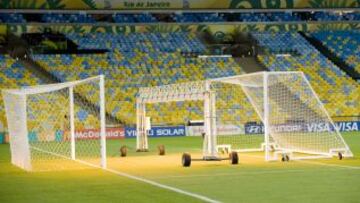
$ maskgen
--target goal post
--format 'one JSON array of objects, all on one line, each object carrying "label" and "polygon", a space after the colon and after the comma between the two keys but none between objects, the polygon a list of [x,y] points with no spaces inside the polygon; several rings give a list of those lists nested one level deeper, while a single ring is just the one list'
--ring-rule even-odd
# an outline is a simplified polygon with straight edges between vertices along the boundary
[{"label": "goal post", "polygon": [[104,75],[98,76],[76,81],[55,84],[34,86],[18,89],[2,90],[5,107],[10,141],[11,157],[12,164],[29,171],[39,171],[69,169],[80,168],[86,165],[101,167],[106,168],[106,148],[105,125],[105,102]]},{"label": "goal post", "polygon": [[[137,108],[149,103],[201,100],[204,102],[204,129],[205,135],[203,152],[204,158],[218,157],[221,151],[231,151],[244,152],[265,151],[264,156],[266,161],[277,160],[286,154],[292,159],[302,159],[321,158],[336,156],[340,153],[344,156],[352,157],[353,155],[319,98],[302,72],[257,72],[255,73],[218,78],[195,82],[153,87],[141,88],[137,100]],[[147,131],[138,132],[138,148],[147,149]],[[138,117],[138,121],[146,114],[146,109],[142,109]],[[145,129],[142,122],[138,122],[137,129]]]}]

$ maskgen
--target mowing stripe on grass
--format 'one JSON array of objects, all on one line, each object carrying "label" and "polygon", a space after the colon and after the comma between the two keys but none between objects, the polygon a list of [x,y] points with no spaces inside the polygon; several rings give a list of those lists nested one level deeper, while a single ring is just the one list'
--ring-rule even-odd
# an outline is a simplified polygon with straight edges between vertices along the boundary
[{"label": "mowing stripe on grass", "polygon": [[318,165],[327,166],[336,167],[350,169],[360,170],[360,166],[356,166],[342,165],[334,164],[324,163],[313,161],[307,161],[301,160],[297,160],[297,161],[309,164]]},{"label": "mowing stripe on grass", "polygon": [[[249,175],[260,175],[273,174],[292,173],[300,173],[311,170],[313,169],[293,169],[287,170],[279,169],[277,170],[268,170],[256,171],[248,172],[228,173],[213,173],[210,175],[201,174],[197,175],[173,175],[157,177],[153,177],[152,179],[156,179],[156,180],[160,179],[175,178],[193,178],[200,177],[198,178],[205,177],[209,177],[228,176]],[[330,171],[338,171],[343,169],[333,168],[331,169],[321,169],[319,170]]]},{"label": "mowing stripe on grass", "polygon": [[215,200],[202,195],[186,191],[181,189],[166,185],[150,180],[140,177],[132,175],[119,171],[111,169],[106,168],[102,168],[101,166],[93,164],[80,160],[74,160],[68,157],[51,152],[35,147],[30,147],[41,152],[50,154],[51,155],[56,156],[73,161],[89,166],[94,168],[101,169],[108,172],[121,176],[131,179],[146,183],[155,186],[181,194],[189,196],[206,202],[213,203],[220,203],[220,201]]},{"label": "mowing stripe on grass", "polygon": [[[303,163],[317,165],[329,166],[342,168],[351,169],[360,170],[360,166],[353,166],[345,165],[333,164],[325,163],[314,161],[298,160],[293,160],[296,161]],[[263,156],[253,155],[241,155],[244,156],[256,158],[263,158]]]}]

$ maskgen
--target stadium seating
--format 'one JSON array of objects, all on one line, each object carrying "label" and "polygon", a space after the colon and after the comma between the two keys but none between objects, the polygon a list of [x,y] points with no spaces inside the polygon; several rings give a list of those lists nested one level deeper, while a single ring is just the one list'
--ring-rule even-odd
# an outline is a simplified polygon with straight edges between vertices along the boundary
[{"label": "stadium seating", "polygon": [[359,21],[360,19],[360,13],[345,13],[344,16],[346,19],[355,21]]},{"label": "stadium seating", "polygon": [[313,16],[314,19],[320,21],[340,21],[345,20],[344,16],[336,13],[319,12],[315,12],[315,14]]},{"label": "stadium seating", "polygon": [[[86,78],[92,76],[102,74],[106,75],[106,95],[107,101],[106,112],[128,124],[135,124],[135,99],[139,87],[161,85],[235,75],[243,73],[241,67],[231,58],[196,58],[184,57],[184,53],[203,53],[206,49],[204,44],[193,33],[179,33],[141,33],[119,34],[100,33],[86,34],[67,34],[67,36],[79,45],[80,49],[106,49],[110,51],[104,54],[94,54],[72,55],[68,54],[48,55],[34,55],[33,58],[47,71],[62,81],[68,81]],[[261,55],[257,58],[268,68],[273,71],[300,70],[304,72],[332,116],[353,115],[360,112],[359,95],[359,85],[321,54],[301,36],[297,33],[251,33],[257,42],[268,54]],[[147,114],[152,117],[153,124],[162,124],[167,123],[176,124],[183,123],[190,119],[202,119],[202,102],[174,102],[167,104],[148,105]],[[30,77],[28,72],[24,73],[18,63],[6,57],[1,57],[2,66],[10,67],[1,73],[2,82],[14,78],[14,87],[25,85],[42,84],[36,77]],[[235,95],[232,97],[220,98],[219,104],[231,109],[240,109],[240,113],[227,114],[225,120],[239,120],[245,116],[254,120],[259,121],[251,106],[245,106],[245,102],[238,100],[246,96]],[[88,112],[78,112],[86,122],[92,122]],[[291,51],[297,54],[293,56],[284,56],[275,54]],[[91,90],[84,89],[83,95],[89,94]],[[6,83],[2,83],[3,88]]]},{"label": "stadium seating", "polygon": [[[258,42],[260,46],[264,47],[271,53],[258,56],[259,61],[265,65],[270,71],[283,71],[294,70],[303,71],[329,112],[331,116],[345,116],[360,115],[360,104],[359,96],[360,88],[358,83],[348,76],[341,70],[324,56],[315,48],[310,44],[298,33],[286,33],[254,33],[252,34]],[[289,56],[279,55],[275,54],[284,47],[297,51],[300,55]]]},{"label": "stadium seating", "polygon": [[322,31],[320,32],[313,33],[313,36],[322,42],[323,46],[324,45],[351,67],[360,74],[360,32],[356,31]]},{"label": "stadium seating", "polygon": [[119,23],[133,23],[137,22],[142,23],[146,23],[157,22],[157,19],[153,16],[150,14],[115,14],[111,17],[113,17],[114,22]]},{"label": "stadium seating", "polygon": [[[0,76],[0,89],[9,89],[32,85],[42,84],[42,81],[29,71],[21,64],[8,56],[0,55],[0,69],[1,67]],[[3,100],[1,96],[0,101],[0,120],[2,123],[6,123],[6,119],[5,114]]]},{"label": "stadium seating", "polygon": [[14,13],[8,14],[0,13],[0,24],[1,22],[8,23],[23,23],[27,21],[24,19],[22,14]]},{"label": "stadium seating", "polygon": [[42,20],[43,22],[52,23],[92,23],[96,22],[94,18],[90,15],[86,14],[46,14],[42,15]]},{"label": "stadium seating", "polygon": [[176,22],[222,22],[227,20],[223,18],[222,15],[218,15],[217,13],[185,13],[181,14],[176,14],[172,15],[173,20]]},{"label": "stadium seating", "polygon": [[[121,34],[115,35],[109,34],[100,33],[88,35],[69,34],[68,36],[80,45],[81,48],[93,49],[105,49],[114,50],[106,54],[76,55],[56,55],[56,57],[45,55],[35,55],[34,58],[48,71],[58,78],[63,81],[74,80],[100,74],[105,74],[107,79],[107,112],[129,124],[135,123],[135,98],[139,87],[160,85],[183,82],[226,76],[241,74],[242,70],[232,58],[209,58],[205,59],[195,58],[188,58],[182,57],[181,53],[186,52],[200,52],[204,51],[205,47],[193,34],[185,33],[143,33]],[[149,107],[149,115],[152,115],[154,123],[168,122],[175,123],[184,123],[191,115],[192,119],[201,118],[202,112],[202,104],[188,104],[179,102],[157,107],[155,105]],[[171,109],[177,112],[178,116],[163,116],[164,112],[170,113]],[[162,108],[163,111],[157,111],[156,108]],[[191,109],[191,113],[187,113],[187,109]],[[168,106],[169,111],[165,111]]]},{"label": "stadium seating", "polygon": [[[260,12],[238,13],[223,13],[219,12],[199,13],[169,13],[169,18],[162,18],[158,19],[154,14],[150,13],[128,14],[123,14],[117,13],[107,16],[108,17],[87,14],[85,13],[78,14],[48,13],[42,14],[39,19],[33,18],[30,21],[52,23],[100,23],[104,20],[106,21],[111,18],[114,23],[143,23],[166,22],[188,23],[209,22],[228,22],[232,21],[245,22],[281,22],[304,21],[360,21],[360,13],[344,13],[322,12],[318,12],[311,13],[295,12]],[[26,23],[26,20],[23,14],[19,13],[14,13],[8,14],[4,13],[0,15],[0,22],[9,23]]]}]

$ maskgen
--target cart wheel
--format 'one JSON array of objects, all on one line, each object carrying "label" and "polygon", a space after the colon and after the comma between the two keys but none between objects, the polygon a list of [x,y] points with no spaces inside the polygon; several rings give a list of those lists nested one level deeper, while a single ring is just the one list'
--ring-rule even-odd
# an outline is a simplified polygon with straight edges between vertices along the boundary
[{"label": "cart wheel", "polygon": [[161,156],[165,155],[165,146],[163,145],[159,145],[158,147],[159,155]]},{"label": "cart wheel", "polygon": [[136,152],[149,152],[149,150],[147,149],[137,149]]},{"label": "cart wheel", "polygon": [[239,158],[237,152],[231,152],[230,157],[229,157],[231,161],[231,164],[235,165],[238,164],[239,160]]},{"label": "cart wheel", "polygon": [[186,153],[185,152],[182,156],[182,163],[183,167],[189,167],[191,164],[191,158],[190,154]]},{"label": "cart wheel", "polygon": [[281,160],[283,162],[291,160],[290,159],[288,155],[287,154],[283,154]]},{"label": "cart wheel", "polygon": [[127,155],[127,150],[128,152],[127,145],[126,147],[125,145],[121,147],[120,150],[120,156],[122,157],[126,157]]},{"label": "cart wheel", "polygon": [[343,158],[343,156],[341,152],[339,152],[338,155],[339,160],[342,160]]}]

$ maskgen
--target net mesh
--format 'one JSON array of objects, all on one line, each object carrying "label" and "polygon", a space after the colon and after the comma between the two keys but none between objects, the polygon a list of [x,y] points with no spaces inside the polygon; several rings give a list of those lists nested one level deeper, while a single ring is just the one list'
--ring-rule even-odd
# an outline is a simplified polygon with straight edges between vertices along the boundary
[{"label": "net mesh", "polygon": [[[335,152],[341,152],[347,155],[352,156],[351,152],[334,125],[316,94],[312,89],[305,77],[300,71],[295,73],[269,73],[266,78],[265,73],[252,74],[218,80],[212,84],[212,88],[216,93],[217,145],[220,146],[228,145],[232,150],[239,151],[246,151],[263,150],[264,136],[264,128],[265,106],[268,111],[268,117],[269,145],[270,151],[281,151],[291,153],[292,158],[307,156],[310,154],[323,155],[329,156]],[[220,129],[227,125],[231,132],[222,132]],[[277,154],[273,152],[273,158],[276,159]],[[267,100],[263,99],[267,96]],[[267,101],[267,105],[263,103]]]},{"label": "net mesh", "polygon": [[[99,77],[93,79],[80,82],[79,81],[45,86],[32,87],[20,90],[3,91],[8,122],[13,163],[18,166],[27,170],[34,171],[59,170],[79,168],[87,167],[83,164],[78,163],[83,162],[97,166],[101,165],[100,118],[100,88]],[[11,126],[16,124],[20,130]],[[23,160],[24,163],[18,164],[19,160]],[[74,133],[74,139],[72,139],[72,128]],[[21,153],[22,157],[16,156]],[[78,160],[75,162],[71,159]]]},{"label": "net mesh", "polygon": [[216,92],[216,112],[217,146],[224,146],[229,145],[230,149],[234,151],[254,150],[261,149],[261,145],[264,141],[264,136],[261,131],[257,131],[252,134],[245,134],[246,126],[250,123],[256,124],[262,121],[252,106],[243,89],[242,86],[235,84],[231,84],[218,82],[212,84],[212,90]]},{"label": "net mesh", "polygon": [[334,125],[331,119],[328,115],[321,102],[311,88],[305,77],[300,73],[295,73],[291,74],[268,74],[268,84],[267,88],[269,101],[269,129],[271,137],[275,140],[279,148],[287,150],[301,153],[324,154],[328,154],[332,151],[343,151],[346,153],[350,153],[340,134],[336,130]]},{"label": "net mesh", "polygon": [[74,87],[74,94],[75,114],[74,119],[75,127],[76,159],[88,162],[95,165],[99,165],[101,162],[100,150],[101,152],[100,129],[101,121],[100,114],[100,100],[99,81],[94,80]]}]

